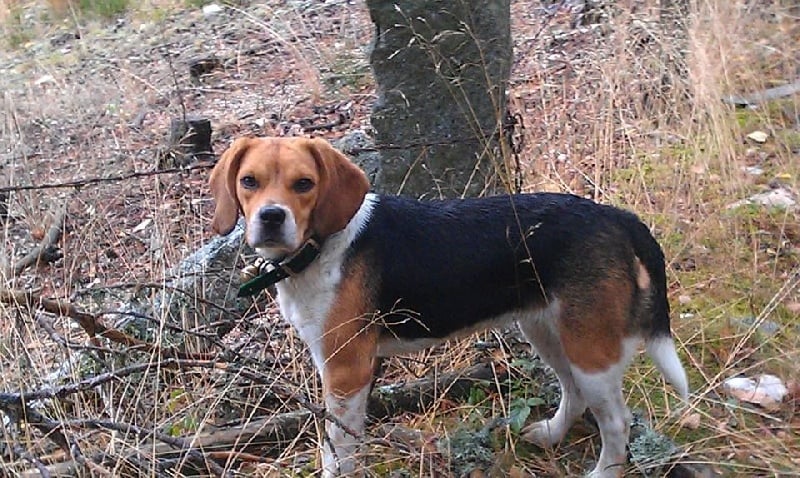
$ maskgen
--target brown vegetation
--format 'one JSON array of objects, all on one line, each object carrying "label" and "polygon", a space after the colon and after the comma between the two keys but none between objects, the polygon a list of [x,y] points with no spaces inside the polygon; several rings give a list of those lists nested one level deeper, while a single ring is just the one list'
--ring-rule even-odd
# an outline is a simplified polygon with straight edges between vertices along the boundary
[{"label": "brown vegetation", "polygon": [[[726,476],[777,476],[800,469],[798,430],[800,232],[797,208],[726,207],[755,193],[779,187],[796,194],[800,172],[800,99],[797,94],[739,110],[721,99],[795,81],[800,73],[800,13],[792,1],[708,0],[694,2],[686,43],[686,77],[674,65],[681,39],[660,26],[656,1],[620,1],[596,24],[572,26],[573,16],[563,8],[548,16],[538,2],[512,1],[515,61],[509,95],[510,109],[524,121],[522,161],[523,189],[569,191],[633,210],[652,226],[667,254],[674,328],[694,392],[690,405],[682,409],[646,359],[638,360],[627,381],[627,402],[682,449]],[[121,370],[126,374],[22,407],[5,407],[0,464],[9,474],[67,461],[67,452],[93,474],[166,473],[165,469],[236,470],[260,476],[311,473],[324,417],[314,412],[320,386],[301,344],[278,317],[275,305],[258,303],[221,338],[193,330],[212,342],[218,366],[176,363],[198,357],[170,355],[184,337],[155,316],[150,337],[121,329],[118,341],[64,318],[72,313],[101,319],[113,330],[117,316],[107,313],[132,297],[121,292],[162,284],[173,266],[210,237],[211,204],[204,167],[166,175],[147,175],[72,188],[31,189],[11,193],[3,229],[5,289],[25,292],[0,306],[0,391],[11,393],[56,389]],[[342,1],[237,3],[207,18],[195,3],[164,0],[131,5],[122,17],[108,19],[68,2],[1,2],[0,90],[4,91],[0,129],[1,186],[38,185],[151,171],[167,156],[169,120],[186,112],[212,118],[217,152],[240,134],[303,134],[304,128],[323,125],[326,138],[368,125],[373,89],[364,53],[371,32],[364,5]],[[537,364],[514,338],[489,334],[390,362],[381,384],[400,383],[494,359],[503,377],[475,384],[465,401],[441,393],[426,408],[385,419],[400,432],[371,426],[365,456],[377,477],[405,468],[408,476],[445,476],[467,463],[512,476],[575,476],[591,460],[599,440],[590,428],[572,431],[563,447],[543,451],[519,441],[513,419],[547,412],[555,397],[546,380],[525,380]],[[287,446],[270,449],[270,460],[262,464],[249,455],[204,455],[200,448],[156,457],[156,442],[176,451],[215,430],[251,424],[300,410],[311,415]],[[729,376],[773,373],[788,383],[790,395],[776,407],[762,408],[726,397],[720,383]],[[64,256],[51,264],[37,259],[15,271],[14,266],[63,218],[62,232],[53,239]],[[454,448],[465,435],[474,446],[457,455],[431,444],[446,437]],[[192,77],[186,65],[199,58],[213,58],[211,70]],[[635,477],[643,463],[634,460],[628,471]]]}]

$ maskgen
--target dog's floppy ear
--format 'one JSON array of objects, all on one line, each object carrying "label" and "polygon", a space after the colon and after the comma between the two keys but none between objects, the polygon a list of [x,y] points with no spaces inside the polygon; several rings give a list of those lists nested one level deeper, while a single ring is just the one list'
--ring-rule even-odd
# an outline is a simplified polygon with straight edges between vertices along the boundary
[{"label": "dog's floppy ear", "polygon": [[343,229],[358,210],[364,199],[369,189],[369,182],[364,172],[344,155],[335,149],[324,139],[315,138],[308,141],[309,148],[317,164],[321,179],[319,186],[320,190],[315,209],[312,214],[312,227],[316,234],[323,238]]},{"label": "dog's floppy ear", "polygon": [[209,181],[211,191],[216,203],[212,224],[212,228],[216,233],[224,235],[229,233],[234,229],[241,208],[236,195],[236,178],[243,155],[252,144],[253,138],[246,137],[237,139],[222,155],[220,159],[212,170]]}]

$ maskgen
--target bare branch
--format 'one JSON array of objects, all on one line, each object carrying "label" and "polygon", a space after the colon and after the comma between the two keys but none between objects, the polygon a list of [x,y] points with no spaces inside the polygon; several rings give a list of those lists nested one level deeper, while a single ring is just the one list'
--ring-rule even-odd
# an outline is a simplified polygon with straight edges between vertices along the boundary
[{"label": "bare branch", "polygon": [[114,342],[142,352],[155,354],[165,357],[173,357],[183,359],[189,359],[206,360],[212,358],[217,354],[209,353],[194,353],[184,352],[171,348],[164,348],[136,338],[116,329],[108,327],[96,315],[82,311],[69,302],[58,299],[45,298],[32,291],[6,290],[0,290],[0,302],[8,303],[30,308],[40,307],[46,311],[58,315],[68,317],[78,323],[91,339],[104,338]]},{"label": "bare branch", "polygon": [[133,434],[145,439],[152,437],[154,439],[179,450],[190,457],[203,461],[208,467],[208,468],[219,476],[227,476],[228,474],[225,469],[202,453],[199,449],[192,447],[189,440],[183,438],[170,436],[159,432],[155,430],[149,430],[131,424],[121,423],[106,420],[88,419],[74,420],[66,423],[69,427],[100,429],[105,429],[129,434]]},{"label": "bare branch", "polygon": [[69,201],[66,199],[61,209],[54,219],[48,231],[40,243],[26,255],[16,262],[6,273],[6,277],[18,276],[23,271],[29,267],[38,265],[47,249],[52,246],[60,239],[68,209]]}]

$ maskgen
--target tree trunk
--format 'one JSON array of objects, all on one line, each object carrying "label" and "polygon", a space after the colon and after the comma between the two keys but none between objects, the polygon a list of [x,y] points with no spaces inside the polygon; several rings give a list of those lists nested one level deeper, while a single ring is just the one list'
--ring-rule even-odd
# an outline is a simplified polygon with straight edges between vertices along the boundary
[{"label": "tree trunk", "polygon": [[501,155],[502,127],[506,109],[506,92],[512,57],[509,0],[417,0],[402,2],[367,0],[375,31],[370,60],[378,86],[378,99],[373,108],[371,122],[376,132],[376,143],[382,157],[377,190],[389,193],[399,193],[416,197],[444,197],[475,196],[495,190],[506,169]]}]

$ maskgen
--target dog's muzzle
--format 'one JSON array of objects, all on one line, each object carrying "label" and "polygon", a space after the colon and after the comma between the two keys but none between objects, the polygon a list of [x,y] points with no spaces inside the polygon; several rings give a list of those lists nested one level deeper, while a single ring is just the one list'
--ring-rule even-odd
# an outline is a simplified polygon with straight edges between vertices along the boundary
[{"label": "dog's muzzle", "polygon": [[248,225],[248,242],[252,247],[263,248],[269,248],[290,249],[294,248],[295,234],[294,220],[287,208],[279,205],[265,205],[259,209]]}]

